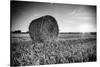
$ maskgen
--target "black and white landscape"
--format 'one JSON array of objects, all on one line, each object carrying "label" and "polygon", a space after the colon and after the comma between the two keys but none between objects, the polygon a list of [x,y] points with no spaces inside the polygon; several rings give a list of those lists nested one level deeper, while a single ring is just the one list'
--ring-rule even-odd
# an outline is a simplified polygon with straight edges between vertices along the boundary
[{"label": "black and white landscape", "polygon": [[29,66],[40,65],[59,64],[77,63],[88,62],[96,62],[97,58],[96,50],[97,48],[96,46],[97,40],[96,36],[97,38],[96,13],[96,6],[92,5],[88,5],[70,4],[50,3],[38,2],[18,1],[14,1],[12,0],[10,3],[11,8],[11,12],[10,33],[10,66]]}]

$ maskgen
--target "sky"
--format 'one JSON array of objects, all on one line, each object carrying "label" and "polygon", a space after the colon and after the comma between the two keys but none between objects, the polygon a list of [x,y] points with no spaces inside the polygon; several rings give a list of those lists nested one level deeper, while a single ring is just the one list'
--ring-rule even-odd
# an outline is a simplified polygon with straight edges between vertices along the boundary
[{"label": "sky", "polygon": [[31,21],[35,19],[45,15],[49,15],[53,16],[56,20],[58,24],[60,32],[96,32],[97,28],[96,17],[96,6],[90,5],[80,5],[70,4],[66,4],[50,3],[37,2],[33,2],[17,1],[12,1],[11,4],[11,14],[10,12],[11,16],[11,31],[20,30],[23,32],[24,32],[28,31],[29,23],[30,25]]}]

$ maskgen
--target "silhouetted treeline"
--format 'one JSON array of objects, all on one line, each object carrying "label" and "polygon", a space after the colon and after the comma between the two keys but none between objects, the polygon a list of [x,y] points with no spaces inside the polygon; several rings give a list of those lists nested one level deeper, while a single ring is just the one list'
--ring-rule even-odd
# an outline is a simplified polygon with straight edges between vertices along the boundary
[{"label": "silhouetted treeline", "polygon": [[11,33],[21,33],[21,30],[14,30],[16,31],[12,31]]},{"label": "silhouetted treeline", "polygon": [[[82,32],[60,32],[60,34],[82,34]],[[86,33],[93,34],[91,35],[96,35],[96,32],[84,32]]]},{"label": "silhouetted treeline", "polygon": [[96,35],[98,33],[94,32],[89,33],[92,35]]},{"label": "silhouetted treeline", "polygon": [[20,30],[14,30],[16,31],[11,31],[11,33],[19,33],[24,34],[29,33],[29,31],[23,32]]}]

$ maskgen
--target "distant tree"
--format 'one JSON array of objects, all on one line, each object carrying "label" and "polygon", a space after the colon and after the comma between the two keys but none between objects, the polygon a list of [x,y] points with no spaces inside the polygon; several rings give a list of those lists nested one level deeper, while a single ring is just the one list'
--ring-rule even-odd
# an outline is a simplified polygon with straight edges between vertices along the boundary
[{"label": "distant tree", "polygon": [[21,30],[16,30],[11,33],[21,33]]}]

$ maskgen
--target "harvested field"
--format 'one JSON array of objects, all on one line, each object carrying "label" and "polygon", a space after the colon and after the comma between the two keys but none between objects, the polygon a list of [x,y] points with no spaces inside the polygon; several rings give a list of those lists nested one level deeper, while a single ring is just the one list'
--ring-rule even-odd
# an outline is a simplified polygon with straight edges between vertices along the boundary
[{"label": "harvested field", "polygon": [[[59,35],[59,39],[55,41],[50,42],[48,41],[44,43],[32,43],[32,41],[29,36],[28,34],[12,34],[11,37],[11,45],[10,43],[11,47],[10,46],[11,50],[11,61],[10,65],[13,66],[22,66],[39,65],[56,64],[69,63],[86,62],[93,62],[97,60],[96,57],[96,35],[86,34],[85,33],[83,37],[81,34],[61,34]],[[68,37],[70,38],[67,38]]]}]

